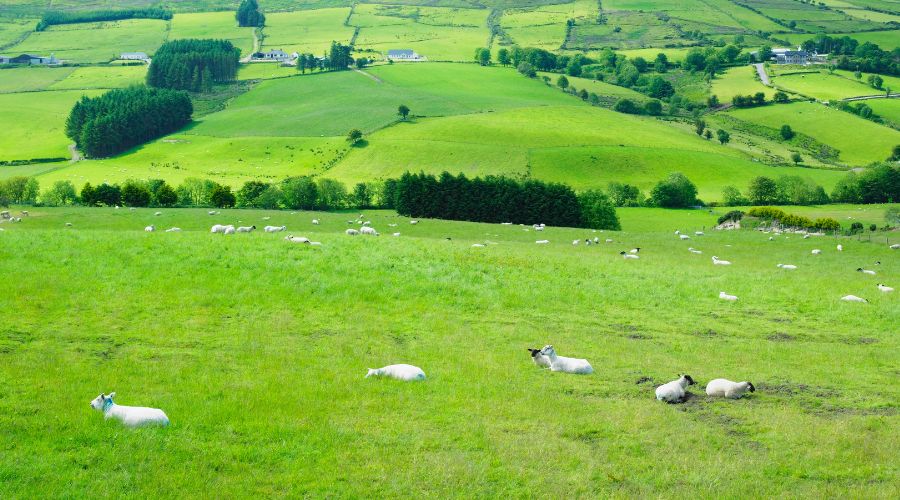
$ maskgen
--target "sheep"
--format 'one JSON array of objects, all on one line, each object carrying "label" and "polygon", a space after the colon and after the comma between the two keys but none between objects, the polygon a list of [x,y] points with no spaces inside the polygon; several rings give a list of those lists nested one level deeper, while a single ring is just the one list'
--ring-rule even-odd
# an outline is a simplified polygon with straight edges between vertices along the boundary
[{"label": "sheep", "polygon": [[292,235],[290,235],[283,238],[287,241],[295,243],[303,243],[307,244],[311,243],[309,239],[304,237],[296,237]]},{"label": "sheep", "polygon": [[703,236],[705,233],[702,231],[696,231],[695,234],[697,236]]},{"label": "sheep", "polygon": [[900,249],[900,244],[893,244],[892,246],[891,244],[889,248],[893,250],[897,250]]},{"label": "sheep", "polygon": [[720,260],[717,256],[712,256],[712,261],[714,265],[731,265],[731,262],[729,261],[724,260]]},{"label": "sheep", "polygon": [[67,227],[72,227],[72,223],[68,222],[66,222],[65,225]]},{"label": "sheep", "polygon": [[551,363],[549,358],[543,354],[542,354],[540,349],[526,348],[531,354],[532,359],[535,365],[542,368],[551,368]]},{"label": "sheep", "polygon": [[216,215],[217,213],[216,211],[212,210],[213,211],[208,211],[208,215],[213,216],[211,215]]},{"label": "sheep", "polygon": [[634,254],[627,253],[623,251],[619,253],[621,254],[624,259],[637,259],[641,258],[638,255]]},{"label": "sheep", "polygon": [[10,212],[8,211],[4,211],[0,212],[0,218],[4,219],[8,219],[11,218]]},{"label": "sheep", "polygon": [[868,303],[869,302],[865,299],[854,295],[848,295],[844,296],[840,299],[841,301],[854,302]]},{"label": "sheep", "polygon": [[318,219],[313,219],[312,222],[313,225],[319,225],[320,223]]},{"label": "sheep", "polygon": [[484,248],[485,246],[484,244],[476,243],[472,245],[472,248]]},{"label": "sheep", "polygon": [[543,231],[544,229],[544,227],[538,225],[534,225],[533,228],[536,231]]},{"label": "sheep", "polygon": [[148,225],[150,226],[146,226],[144,229],[145,232],[154,232],[155,230],[155,226],[153,225]]},{"label": "sheep", "polygon": [[256,229],[256,225],[253,225],[248,227],[246,226],[237,227],[236,232],[241,233],[249,233]]},{"label": "sheep", "polygon": [[264,216],[266,217],[262,217],[262,221],[263,220],[267,221],[271,219],[271,217],[269,216]]},{"label": "sheep", "polygon": [[380,236],[379,235],[379,233],[373,228],[369,226],[364,226],[360,228],[359,233],[362,235]]},{"label": "sheep", "polygon": [[782,264],[778,263],[776,267],[787,270],[796,270],[798,266],[794,265],[786,264]]},{"label": "sheep", "polygon": [[628,252],[631,254],[635,254],[639,253],[640,249],[640,247],[639,247],[632,249]]},{"label": "sheep", "polygon": [[346,234],[351,236],[355,236],[360,234],[358,230],[352,228],[348,228],[345,232]]},{"label": "sheep", "polygon": [[[572,245],[575,246],[579,245],[580,244],[580,240],[578,239],[574,240],[573,239]],[[588,243],[589,245],[589,241],[588,239]]]},{"label": "sheep", "polygon": [[811,237],[810,236],[809,234],[805,234],[803,237],[803,239],[807,239]]},{"label": "sheep", "polygon": [[694,247],[690,247],[689,246],[688,251],[694,254],[702,254],[702,251],[692,248]]},{"label": "sheep", "polygon": [[[592,241],[593,241],[594,244],[598,244],[600,240],[599,241],[599,237],[594,237]],[[607,240],[607,242],[611,242],[611,240]]]},{"label": "sheep", "polygon": [[723,300],[730,301],[737,301],[738,297],[737,296],[728,294],[722,291],[720,291],[719,298]]},{"label": "sheep", "polygon": [[534,243],[539,244],[549,244],[550,242],[551,241],[544,239],[546,240],[538,240]]},{"label": "sheep", "polygon": [[395,223],[391,223],[393,224],[388,224],[388,226],[394,228],[392,227],[396,227],[399,226]]},{"label": "sheep", "polygon": [[22,210],[21,213],[22,215],[27,217],[28,215],[29,217],[29,212],[25,210]]},{"label": "sheep", "polygon": [[879,290],[886,293],[895,291],[894,290],[894,288],[887,286],[883,284],[878,284],[877,287]]},{"label": "sheep", "polygon": [[707,395],[713,397],[722,397],[732,399],[737,399],[743,396],[747,391],[751,392],[755,392],[755,387],[750,381],[735,382],[725,379],[714,379],[707,384],[706,389]]},{"label": "sheep", "polygon": [[861,268],[857,268],[856,272],[862,272],[863,274],[872,275],[876,275],[876,272],[872,270],[869,270]]},{"label": "sheep", "polygon": [[396,233],[392,233],[393,238],[394,237],[397,237],[401,236],[401,233],[399,232],[394,232]]},{"label": "sheep", "polygon": [[682,402],[686,395],[685,388],[696,383],[694,381],[689,375],[683,375],[678,379],[664,384],[657,388],[655,392],[657,400],[664,401],[668,403],[675,403]]},{"label": "sheep", "polygon": [[688,235],[682,234],[680,235],[679,236],[680,240],[688,240],[691,238]]},{"label": "sheep", "polygon": [[130,212],[131,211],[135,211],[137,209],[134,207],[129,207]]},{"label": "sheep", "polygon": [[371,221],[366,221],[361,223],[362,226],[371,226]]},{"label": "sheep", "polygon": [[608,243],[612,243],[614,239],[608,238],[604,240],[606,241],[604,242]]},{"label": "sheep", "polygon": [[169,424],[169,420],[165,413],[159,409],[143,407],[121,406],[114,403],[113,399],[117,393],[111,392],[108,396],[102,393],[89,403],[92,408],[104,414],[105,419],[113,418],[121,421],[125,426],[132,427],[138,427],[144,425],[159,425],[166,426]]},{"label": "sheep", "polygon": [[769,236],[768,241],[774,241],[774,237],[770,237]]},{"label": "sheep", "polygon": [[425,380],[426,376],[424,372],[421,368],[407,364],[396,364],[386,366],[382,368],[374,369],[369,368],[365,378],[376,376],[385,376],[404,381],[418,381]]},{"label": "sheep", "polygon": [[410,224],[413,225],[414,225],[418,224],[418,220],[410,220]]},{"label": "sheep", "polygon": [[812,255],[819,255],[821,254],[821,250],[819,249],[813,249],[811,252]]},{"label": "sheep", "polygon": [[508,226],[514,224],[511,222],[502,222],[501,225],[503,225]]},{"label": "sheep", "polygon": [[227,227],[228,226],[218,224],[211,226],[211,233],[223,233]]},{"label": "sheep", "polygon": [[593,373],[592,365],[585,359],[573,358],[558,356],[555,351],[553,345],[547,345],[538,352],[542,355],[547,357],[550,362],[550,371],[577,374],[589,374]]},{"label": "sheep", "polygon": [[224,229],[223,234],[226,235],[235,234],[236,230],[234,226],[230,225],[229,225]]},{"label": "sheep", "polygon": [[836,247],[837,251],[843,251],[843,246],[840,244],[839,243]]},{"label": "sheep", "polygon": [[179,232],[183,231],[179,228],[177,227],[173,227],[166,230],[164,231],[167,233],[175,232]]},{"label": "sheep", "polygon": [[675,230],[675,234],[674,232],[675,235],[679,235],[681,234],[680,230]]},{"label": "sheep", "polygon": [[156,211],[154,214],[154,216],[161,216],[162,214],[162,212],[160,211]]},{"label": "sheep", "polygon": [[286,230],[286,226],[265,226],[264,228],[264,232],[268,233],[281,232]]}]

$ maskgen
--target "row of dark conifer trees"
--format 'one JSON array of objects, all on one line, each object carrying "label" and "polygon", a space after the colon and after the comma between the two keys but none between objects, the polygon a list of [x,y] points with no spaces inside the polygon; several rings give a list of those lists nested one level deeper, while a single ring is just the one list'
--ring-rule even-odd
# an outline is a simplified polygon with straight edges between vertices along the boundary
[{"label": "row of dark conifer trees", "polygon": [[183,39],[166,42],[158,49],[148,70],[146,81],[148,85],[155,87],[188,90],[196,92],[209,90],[213,83],[235,80],[238,69],[240,50],[226,40],[198,39]]}]

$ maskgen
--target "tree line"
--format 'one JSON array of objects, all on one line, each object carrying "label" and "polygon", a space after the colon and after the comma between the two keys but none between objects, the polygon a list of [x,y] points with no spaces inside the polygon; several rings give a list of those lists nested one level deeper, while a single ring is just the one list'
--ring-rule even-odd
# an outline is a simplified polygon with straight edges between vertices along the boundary
[{"label": "tree line", "polygon": [[44,12],[34,31],[43,31],[52,25],[56,25],[132,19],[149,19],[170,20],[173,16],[173,11],[157,7],[147,7],[149,8],[96,10],[82,11],[63,11],[53,10]]},{"label": "tree line", "polygon": [[865,42],[861,44],[856,40],[847,36],[839,37],[831,37],[827,35],[819,35],[805,41],[800,45],[804,50],[830,54],[832,56],[840,56],[835,59],[835,65],[840,69],[851,71],[860,71],[885,74],[896,76],[900,75],[900,47],[889,51],[882,50],[878,45],[871,42]]},{"label": "tree line", "polygon": [[260,9],[257,0],[242,0],[236,12],[236,19],[240,27],[263,27],[265,23],[265,16]]},{"label": "tree line", "polygon": [[893,203],[900,200],[900,168],[884,163],[868,169],[860,173],[848,172],[847,176],[839,181],[829,196],[823,187],[808,179],[797,176],[782,175],[776,179],[764,176],[759,176],[751,180],[744,194],[734,186],[725,186],[722,193],[722,203],[727,206],[762,205],[820,205],[830,203],[847,203],[860,204]]},{"label": "tree line", "polygon": [[66,122],[66,134],[87,157],[106,157],[175,131],[191,121],[193,106],[187,94],[183,92],[136,85],[123,89],[116,89],[94,98],[84,96],[72,108]]},{"label": "tree line", "polygon": [[226,40],[198,39],[182,39],[165,42],[156,52],[147,73],[146,81],[149,86],[198,92],[210,90],[214,83],[234,80],[238,69],[240,50]]}]

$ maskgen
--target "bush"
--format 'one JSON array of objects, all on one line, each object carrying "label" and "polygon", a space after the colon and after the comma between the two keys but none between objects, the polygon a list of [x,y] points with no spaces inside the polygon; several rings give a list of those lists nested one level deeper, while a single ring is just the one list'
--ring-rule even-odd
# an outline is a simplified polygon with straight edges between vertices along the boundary
[{"label": "bush", "polygon": [[747,215],[749,216],[767,220],[782,220],[788,215],[780,209],[772,207],[765,206],[763,207],[754,207],[748,210]]},{"label": "bush", "polygon": [[645,105],[644,109],[647,114],[653,116],[657,116],[661,114],[663,109],[662,104],[659,100],[655,100],[648,101]]},{"label": "bush", "polygon": [[821,231],[837,231],[841,229],[840,223],[836,220],[832,218],[817,218],[813,225],[814,228]]},{"label": "bush", "polygon": [[864,227],[862,223],[860,222],[853,222],[850,227],[849,232],[852,236],[852,234],[856,234],[864,231]]},{"label": "bush", "polygon": [[212,205],[218,208],[230,208],[235,206],[236,198],[232,192],[230,187],[216,184],[210,195],[210,201]]},{"label": "bush", "polygon": [[812,220],[806,217],[792,214],[787,214],[779,221],[783,227],[796,228],[800,229],[812,227],[814,224]]},{"label": "bush", "polygon": [[54,182],[49,190],[42,195],[41,199],[43,204],[49,206],[67,206],[75,204],[77,200],[77,195],[75,187],[70,181],[64,180]]},{"label": "bush", "polygon": [[739,210],[733,210],[718,218],[717,221],[718,224],[722,224],[727,221],[737,222],[741,220],[744,216],[744,212]]},{"label": "bush", "polygon": [[38,181],[34,178],[22,176],[17,176],[4,180],[0,181],[0,199],[2,199],[5,205],[12,204],[32,204],[36,203],[39,191],[39,186]]},{"label": "bush", "polygon": [[[116,206],[121,204],[121,191],[118,185],[111,185],[104,183],[93,189],[93,201],[92,205]],[[82,192],[82,197],[84,200],[84,189]]]},{"label": "bush", "polygon": [[900,208],[896,207],[889,207],[885,212],[885,218],[888,224],[893,225],[900,225]]},{"label": "bush", "polygon": [[270,184],[258,181],[248,181],[236,192],[236,203],[238,207],[253,208],[259,208],[258,197],[269,188]]},{"label": "bush", "polygon": [[611,201],[605,194],[598,190],[589,190],[578,195],[578,202],[581,207],[582,219],[585,226],[590,228],[597,229],[620,230],[621,228],[615,209]]},{"label": "bush", "polygon": [[869,229],[871,232],[875,232],[877,229],[877,224],[873,224],[875,223],[871,224],[870,223]]},{"label": "bush", "polygon": [[785,140],[789,140],[793,138],[795,135],[795,133],[789,125],[786,124],[781,127],[780,132],[781,137]]},{"label": "bush", "polygon": [[675,172],[669,175],[667,179],[658,183],[651,192],[651,199],[654,205],[667,208],[684,208],[692,206],[697,202],[696,197],[697,191],[696,187],[687,177],[680,173]]},{"label": "bush", "polygon": [[290,177],[282,181],[281,188],[283,196],[282,201],[283,205],[288,209],[301,210],[312,210],[316,208],[318,196],[318,190],[315,181],[310,177]]},{"label": "bush", "polygon": [[634,114],[640,114],[640,109],[635,102],[629,99],[621,99],[614,105],[614,110],[621,113]]},{"label": "bush", "polygon": [[121,198],[123,205],[131,207],[145,207],[150,204],[151,196],[150,191],[145,184],[139,181],[131,180],[127,180],[121,187]]}]

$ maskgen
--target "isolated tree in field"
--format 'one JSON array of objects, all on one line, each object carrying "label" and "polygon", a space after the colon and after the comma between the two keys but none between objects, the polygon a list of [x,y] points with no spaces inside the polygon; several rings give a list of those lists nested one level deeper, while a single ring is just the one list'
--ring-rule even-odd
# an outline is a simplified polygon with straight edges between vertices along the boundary
[{"label": "isolated tree in field", "polygon": [[564,75],[560,75],[558,79],[557,80],[557,86],[558,86],[564,90],[568,88],[570,84],[568,78]]},{"label": "isolated tree in field", "polygon": [[785,140],[789,140],[793,138],[795,135],[795,133],[789,125],[786,124],[781,126],[780,133],[781,137]]},{"label": "isolated tree in field", "polygon": [[582,218],[585,226],[596,229],[620,230],[621,228],[613,203],[602,191],[596,190],[592,190],[581,193],[577,196],[578,202],[581,208]]},{"label": "isolated tree in field", "polygon": [[695,131],[698,136],[703,136],[704,131],[706,127],[706,122],[703,120],[699,119],[695,121]]},{"label": "isolated tree in field", "polygon": [[729,142],[730,140],[730,134],[726,131],[722,129],[718,129],[716,132],[716,136],[719,142],[723,145]]},{"label": "isolated tree in field", "polygon": [[398,114],[401,118],[402,120],[406,120],[411,111],[409,107],[404,104],[401,104],[398,108]]},{"label": "isolated tree in field", "polygon": [[879,90],[881,89],[883,84],[883,80],[880,76],[876,75],[869,75],[868,79],[867,79],[869,84],[874,88]]},{"label": "isolated tree in field", "polygon": [[792,161],[796,164],[798,164],[802,162],[802,157],[799,153],[795,152],[791,154],[791,157]]},{"label": "isolated tree in field", "polygon": [[694,205],[696,202],[697,188],[687,177],[680,173],[674,172],[669,175],[668,178],[656,184],[651,193],[651,199],[654,205],[667,208],[685,208]]},{"label": "isolated tree in field", "polygon": [[862,76],[862,73],[858,70],[857,70],[853,72],[854,76],[857,80],[861,80]]},{"label": "isolated tree in field", "polygon": [[711,140],[713,136],[712,132],[710,129],[706,129],[704,132],[703,137],[708,140]]},{"label": "isolated tree in field", "polygon": [[363,137],[363,132],[358,129],[353,129],[349,132],[346,140],[353,146],[357,144],[361,141]]},{"label": "isolated tree in field", "polygon": [[533,78],[537,76],[536,70],[533,65],[527,62],[521,62],[517,67],[517,71],[525,76],[530,77],[528,78]]},{"label": "isolated tree in field", "polygon": [[773,101],[777,103],[785,103],[789,102],[789,97],[785,92],[781,91],[777,91],[773,96]]},{"label": "isolated tree in field", "polygon": [[760,176],[753,179],[750,184],[748,190],[748,197],[751,204],[756,205],[769,205],[777,203],[778,199],[778,190],[777,183],[772,179],[764,176]]},{"label": "isolated tree in field", "polygon": [[489,49],[483,48],[478,48],[475,55],[475,59],[480,65],[485,66],[489,65],[491,61],[491,54]]},{"label": "isolated tree in field", "polygon": [[239,26],[244,27],[260,27],[264,26],[265,20],[265,16],[260,10],[257,0],[242,0],[236,12],[236,16]]},{"label": "isolated tree in field", "polygon": [[355,61],[357,69],[363,69],[367,66],[368,66],[370,62],[369,59],[368,59],[364,57],[360,57]]},{"label": "isolated tree in field", "polygon": [[505,48],[502,48],[498,50],[497,59],[500,64],[504,66],[508,66],[511,62],[509,50]]}]

